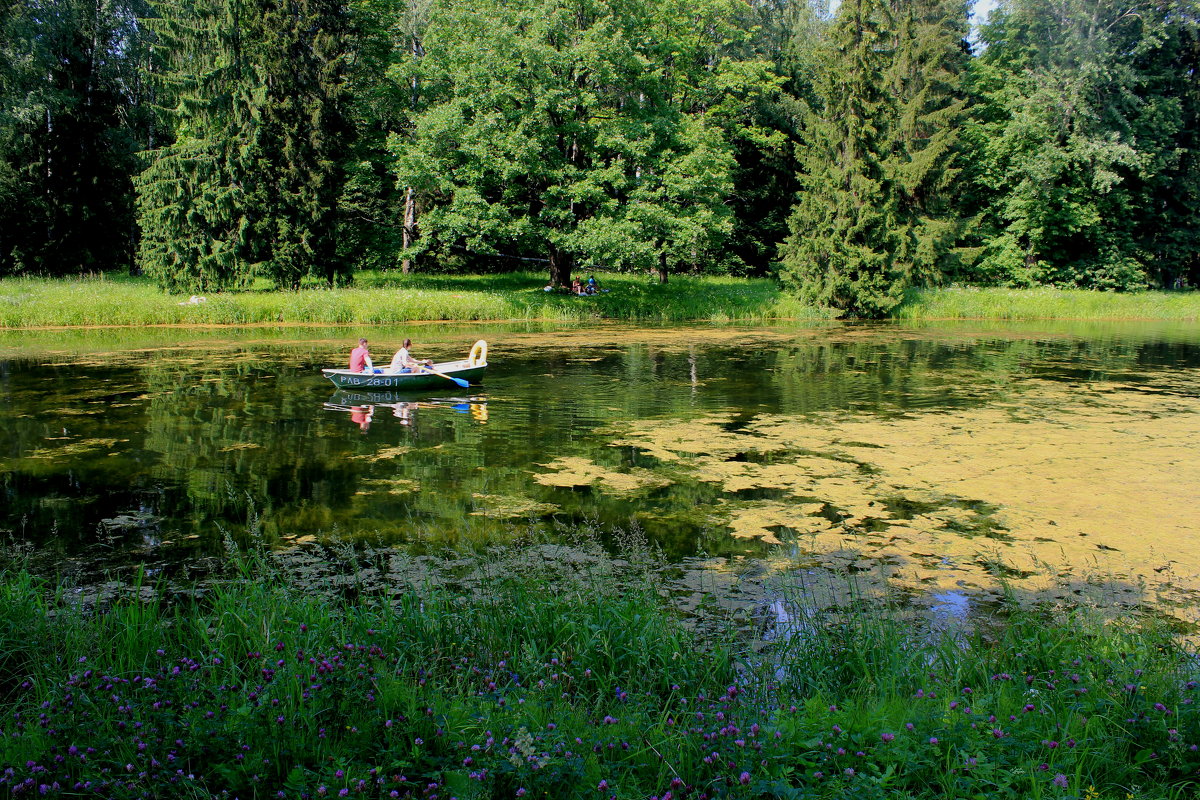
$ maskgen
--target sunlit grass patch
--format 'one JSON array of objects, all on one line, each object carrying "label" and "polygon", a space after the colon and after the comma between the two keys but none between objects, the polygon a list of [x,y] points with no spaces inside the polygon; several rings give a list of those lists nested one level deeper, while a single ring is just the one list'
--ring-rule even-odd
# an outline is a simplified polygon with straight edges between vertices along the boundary
[{"label": "sunlit grass patch", "polygon": [[[354,287],[332,289],[312,286],[296,291],[275,291],[265,286],[198,297],[161,293],[149,279],[107,274],[62,279],[14,278],[0,280],[0,327],[121,325],[334,324],[385,324],[414,321],[532,320],[574,322],[608,319],[636,322],[760,322],[835,319],[836,311],[812,306],[783,291],[775,280],[719,276],[675,275],[666,285],[646,274],[596,273],[602,292],[588,297],[544,291],[545,273],[519,272],[489,275],[454,275],[366,271],[357,274]],[[911,291],[893,316],[900,320],[970,319],[1109,319],[1200,320],[1200,292],[1150,292],[1122,294],[1079,290],[956,287]]]},{"label": "sunlit grass patch", "polygon": [[186,324],[198,325],[255,324],[385,324],[411,321],[540,320],[570,322],[609,319],[636,321],[764,321],[780,319],[827,319],[832,315],[785,296],[773,280],[706,276],[674,276],[666,286],[645,275],[598,274],[602,292],[586,297],[543,291],[545,275],[528,272],[493,275],[440,275],[362,272],[353,287],[332,289],[314,286],[295,291],[273,291],[264,287],[192,297],[162,293],[148,279],[105,275],[63,279],[21,278],[0,280],[0,327]]},{"label": "sunlit grass patch", "polygon": [[982,319],[1009,320],[1066,319],[1089,320],[1200,320],[1200,292],[1149,291],[1137,293],[1120,293],[1083,290],[1056,289],[1045,287],[1022,289],[967,287],[912,290],[892,316],[901,320]]}]

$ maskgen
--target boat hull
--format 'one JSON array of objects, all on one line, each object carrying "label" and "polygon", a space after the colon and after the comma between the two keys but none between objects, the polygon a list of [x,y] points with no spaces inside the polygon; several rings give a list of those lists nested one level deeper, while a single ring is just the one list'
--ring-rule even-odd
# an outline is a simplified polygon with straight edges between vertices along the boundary
[{"label": "boat hull", "polygon": [[[431,389],[444,389],[457,386],[445,377],[429,373],[370,374],[336,369],[323,369],[322,373],[339,389],[350,389],[365,392],[398,392],[421,391]],[[446,375],[476,384],[481,381],[487,365],[483,364],[472,366],[464,361],[441,364],[435,364],[434,368]]]}]

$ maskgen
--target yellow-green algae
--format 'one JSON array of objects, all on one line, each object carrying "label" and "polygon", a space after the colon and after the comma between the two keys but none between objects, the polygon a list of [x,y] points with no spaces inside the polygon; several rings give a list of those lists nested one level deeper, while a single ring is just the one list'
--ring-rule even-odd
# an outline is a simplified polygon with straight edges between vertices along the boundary
[{"label": "yellow-green algae", "polygon": [[[27,459],[53,459],[65,456],[72,456],[99,450],[111,450],[117,443],[124,443],[129,440],[114,438],[91,438],[74,441],[57,447],[33,449],[22,455]],[[69,439],[71,437],[53,437],[47,441],[53,441]]]},{"label": "yellow-green algae", "polygon": [[593,486],[605,493],[622,496],[670,485],[671,480],[645,468],[634,468],[626,472],[611,470],[583,457],[561,457],[540,466],[547,468],[550,472],[535,475],[535,480],[542,485],[567,488]]},{"label": "yellow-green algae", "polygon": [[550,503],[540,502],[528,497],[507,495],[499,495],[475,493],[471,496],[479,507],[470,513],[474,516],[481,516],[498,519],[536,518],[549,515],[558,510],[558,506]]},{"label": "yellow-green algae", "polygon": [[356,495],[368,495],[380,491],[393,495],[405,495],[419,491],[419,485],[415,480],[400,478],[384,479],[362,479],[361,484],[367,488],[356,491]]},{"label": "yellow-green algae", "polygon": [[[792,550],[764,560],[768,572],[793,571],[798,559],[824,569],[870,569],[885,575],[893,586],[921,591],[955,589],[994,593],[1002,576],[1010,589],[1036,599],[1086,597],[1100,591],[1113,603],[1148,602],[1173,607],[1200,595],[1200,543],[1194,535],[1200,474],[1200,401],[1181,384],[1178,392],[1147,392],[1119,384],[1067,384],[1029,379],[1018,400],[999,399],[987,407],[953,411],[914,412],[892,419],[844,413],[805,417],[764,414],[735,427],[729,414],[692,419],[625,422],[611,443],[658,459],[676,473],[719,485],[730,498],[712,509],[712,519],[735,536],[792,544]],[[756,489],[776,492],[770,500],[733,499],[738,493]]]}]

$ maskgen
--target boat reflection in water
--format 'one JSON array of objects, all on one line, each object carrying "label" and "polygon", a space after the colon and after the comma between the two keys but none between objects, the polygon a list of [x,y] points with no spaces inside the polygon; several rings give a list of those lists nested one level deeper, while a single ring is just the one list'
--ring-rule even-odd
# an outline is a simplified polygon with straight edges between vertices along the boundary
[{"label": "boat reflection in water", "polygon": [[415,399],[411,393],[375,392],[356,392],[338,391],[322,406],[327,410],[348,412],[352,422],[364,432],[368,431],[372,422],[390,410],[391,416],[405,426],[413,426],[417,409],[445,409],[465,415],[469,414],[474,421],[484,425],[488,420],[487,399],[480,396],[443,398]]}]

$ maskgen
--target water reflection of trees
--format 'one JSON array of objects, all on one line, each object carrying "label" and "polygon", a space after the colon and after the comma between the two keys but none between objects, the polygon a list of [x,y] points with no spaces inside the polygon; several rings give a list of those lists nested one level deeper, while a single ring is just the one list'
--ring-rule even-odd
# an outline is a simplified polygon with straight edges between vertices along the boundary
[{"label": "water reflection of trees", "polygon": [[[146,505],[162,519],[165,537],[178,542],[189,536],[212,551],[224,529],[240,537],[252,523],[271,540],[310,534],[367,538],[386,542],[506,536],[531,520],[492,515],[486,497],[522,498],[557,510],[533,525],[595,521],[608,528],[637,523],[671,555],[753,549],[758,545],[732,541],[712,519],[725,503],[739,499],[630,447],[610,446],[629,422],[649,418],[683,419],[716,412],[744,422],[758,414],[893,413],[984,404],[1019,394],[1026,379],[1155,382],[1162,369],[1200,365],[1200,347],[1181,341],[928,335],[920,332],[838,329],[826,335],[798,334],[791,343],[697,344],[627,340],[576,352],[550,343],[506,354],[487,379],[487,424],[446,404],[418,404],[408,426],[381,405],[365,435],[346,413],[322,407],[332,390],[317,375],[310,351],[283,348],[130,354],[50,367],[35,361],[5,362],[0,372],[0,495],[6,506],[0,528],[14,529],[25,516],[28,527],[82,543],[94,534],[99,519]],[[671,484],[619,496],[600,485],[570,488],[539,485],[532,477],[555,457],[584,457],[610,472],[650,469],[671,478]],[[112,447],[70,450],[72,443],[109,441]],[[71,435],[58,440],[53,434],[65,426]]]}]

